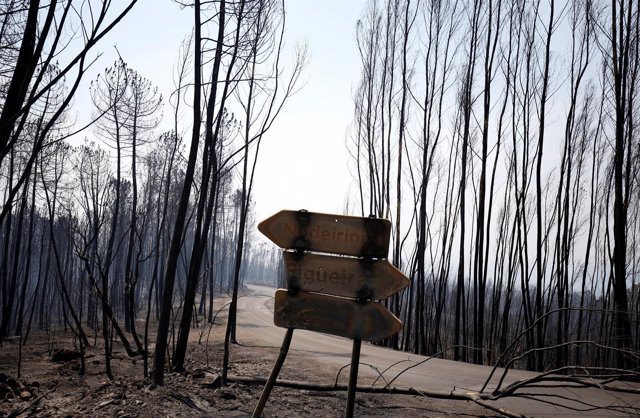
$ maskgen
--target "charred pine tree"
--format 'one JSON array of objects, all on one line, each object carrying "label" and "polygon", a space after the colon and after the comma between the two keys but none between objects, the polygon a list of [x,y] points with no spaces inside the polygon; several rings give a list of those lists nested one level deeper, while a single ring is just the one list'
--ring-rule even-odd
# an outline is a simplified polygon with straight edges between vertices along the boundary
[{"label": "charred pine tree", "polygon": [[615,358],[616,368],[628,368],[633,364],[637,364],[637,360],[633,360],[623,353],[631,347],[631,324],[629,318],[627,288],[627,276],[628,212],[632,188],[638,177],[637,165],[632,162],[634,154],[638,152],[636,133],[634,129],[636,119],[634,103],[639,74],[638,69],[640,58],[638,51],[638,36],[640,21],[640,8],[636,2],[611,0],[611,31],[608,36],[610,43],[609,67],[612,73],[615,136],[613,174],[614,195],[613,210],[613,253],[612,262],[613,284],[614,320],[613,336],[617,350]]}]

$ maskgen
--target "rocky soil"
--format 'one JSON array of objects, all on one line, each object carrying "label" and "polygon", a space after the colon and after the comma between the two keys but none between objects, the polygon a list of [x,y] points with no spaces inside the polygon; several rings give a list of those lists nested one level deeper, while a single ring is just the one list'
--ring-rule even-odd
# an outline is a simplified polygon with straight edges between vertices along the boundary
[{"label": "rocky soil", "polygon": [[[262,385],[233,383],[226,387],[217,387],[216,377],[220,375],[223,350],[224,325],[216,324],[209,328],[193,330],[188,354],[187,373],[167,373],[164,386],[158,386],[143,377],[143,359],[129,358],[116,341],[113,354],[114,380],[109,380],[104,371],[104,360],[98,333],[91,340],[94,345],[86,350],[86,374],[79,375],[80,361],[71,333],[32,334],[26,344],[21,350],[17,339],[6,341],[0,349],[0,416],[39,417],[183,417],[190,416],[233,417],[250,417],[260,396]],[[470,402],[434,399],[412,395],[370,394],[357,393],[354,416],[419,417],[439,417],[450,416],[463,417],[494,416],[493,412]],[[263,417],[343,417],[346,400],[346,392],[326,392],[280,388],[275,387],[263,413]],[[278,348],[246,345],[232,345],[230,375],[267,378],[278,354]],[[306,355],[292,352],[288,356],[281,373],[280,379],[327,384],[334,383],[335,377],[324,372],[322,366]]]}]

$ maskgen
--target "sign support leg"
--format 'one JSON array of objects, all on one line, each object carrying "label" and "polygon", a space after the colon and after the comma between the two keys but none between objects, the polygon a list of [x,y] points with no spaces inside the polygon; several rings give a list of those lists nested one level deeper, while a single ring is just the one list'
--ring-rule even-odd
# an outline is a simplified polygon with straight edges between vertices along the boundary
[{"label": "sign support leg", "polygon": [[353,344],[352,357],[351,361],[349,382],[347,398],[347,404],[345,412],[345,418],[353,418],[353,413],[354,407],[358,373],[360,353],[361,349],[361,339],[354,339]]},{"label": "sign support leg", "polygon": [[259,418],[270,395],[270,393],[277,379],[288,352],[292,338],[294,328],[287,328],[287,331],[283,340],[279,355],[272,371],[266,383],[258,403],[255,408],[251,418]]}]

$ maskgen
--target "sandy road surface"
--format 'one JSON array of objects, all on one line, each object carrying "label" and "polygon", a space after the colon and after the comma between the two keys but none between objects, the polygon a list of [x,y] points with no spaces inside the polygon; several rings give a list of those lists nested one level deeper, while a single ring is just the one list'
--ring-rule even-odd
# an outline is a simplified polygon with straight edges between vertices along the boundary
[{"label": "sandy road surface", "polygon": [[[391,386],[408,387],[442,392],[455,391],[479,391],[490,374],[490,367],[425,357],[378,347],[363,342],[361,354],[358,385],[371,385],[378,375],[369,365],[384,373],[384,377],[388,382],[409,366],[422,363],[402,373]],[[563,416],[632,416],[631,408],[640,408],[640,394],[614,393],[592,388],[553,388],[528,389],[520,396],[497,400],[494,404],[513,412],[529,416]],[[242,342],[249,342],[276,347],[281,345],[286,330],[273,326],[273,296],[276,290],[264,287],[250,286],[252,294],[238,299],[238,339]],[[311,360],[335,372],[350,362],[352,344],[350,340],[309,331],[295,330],[290,350],[307,354]],[[535,376],[532,372],[513,370],[508,373],[503,385]],[[500,369],[489,384],[488,389],[494,388],[501,373]],[[342,372],[345,384],[348,377],[348,368]],[[380,378],[375,385],[385,385]]]}]

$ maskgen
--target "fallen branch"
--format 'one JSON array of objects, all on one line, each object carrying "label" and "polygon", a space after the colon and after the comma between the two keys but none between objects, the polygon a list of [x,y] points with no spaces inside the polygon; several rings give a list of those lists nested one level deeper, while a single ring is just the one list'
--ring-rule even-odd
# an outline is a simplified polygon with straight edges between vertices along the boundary
[{"label": "fallen branch", "polygon": [[[380,372],[380,371],[377,367],[373,365],[368,363],[364,363],[360,362],[361,367],[362,366],[367,366],[377,373],[379,375],[378,376],[372,384],[373,387],[375,384],[380,378],[384,380],[385,386],[390,386],[391,383],[386,380],[384,376],[384,372]],[[349,363],[341,367],[336,376],[335,383],[336,386],[338,383],[339,378],[343,370],[352,365]]]},{"label": "fallen branch", "polygon": [[8,418],[12,418],[17,417],[21,415],[34,406],[38,403],[49,394],[53,392],[56,389],[52,389],[42,394],[37,397],[26,406],[22,408],[18,409],[14,411],[8,415]]},{"label": "fallen branch", "polygon": [[[618,369],[614,369],[567,366],[541,373],[529,379],[514,382],[508,386],[503,390],[494,390],[493,395],[494,399],[507,396],[512,396],[516,390],[532,386],[537,383],[546,382],[554,382],[565,383],[564,387],[569,384],[578,385],[582,387],[591,387],[598,388],[609,391],[622,392],[634,394],[640,394],[640,388],[626,387],[618,385],[612,385],[607,383],[627,377],[639,377],[637,372]],[[614,376],[607,376],[610,378],[600,382],[596,380],[599,376],[594,376],[589,374],[590,370],[607,371],[611,372],[615,371],[619,373]],[[569,370],[576,370],[583,371],[586,375],[565,375],[559,374]]]},{"label": "fallen branch", "polygon": [[[396,380],[406,372],[413,368],[424,364],[433,359],[441,356],[448,351],[458,347],[468,348],[466,349],[474,350],[474,348],[462,345],[455,345],[444,349],[439,352],[429,356],[425,359],[419,362],[416,362],[409,359],[399,361],[389,366],[381,373],[379,377],[383,377],[385,373],[395,366],[401,363],[406,362],[413,362],[413,364],[407,367],[399,372],[388,382],[384,379],[387,386],[391,385]],[[378,378],[373,382],[374,386],[378,379]]]},{"label": "fallen branch", "polygon": [[169,398],[173,398],[181,402],[192,409],[193,409],[201,413],[206,413],[208,412],[202,409],[203,408],[198,407],[192,399],[187,396],[179,394],[174,392],[170,392],[164,397]]},{"label": "fallen branch", "polygon": [[[470,393],[453,391],[449,392],[445,391],[423,391],[411,388],[372,386],[357,386],[357,391],[363,393],[403,394],[408,395],[422,395],[435,398],[445,399],[472,400],[470,394],[475,392]],[[301,381],[286,380],[278,379],[275,384],[275,386],[294,389],[324,392],[347,391],[347,385],[343,384],[329,384],[313,383]],[[228,381],[234,383],[239,383],[247,385],[261,385],[265,384],[267,379],[260,377],[238,376],[229,376]],[[480,393],[476,396],[482,396]]]},{"label": "fallen branch", "polygon": [[[515,396],[521,399],[524,399],[542,403],[555,407],[561,406],[566,409],[574,411],[574,415],[597,411],[603,411],[603,415],[608,415],[612,412],[616,412],[620,416],[638,416],[639,409],[629,404],[626,406],[608,405],[602,406],[596,405],[587,401],[557,394],[546,394],[522,392]],[[566,402],[572,402],[577,404],[580,406],[569,406]]]},{"label": "fallen branch", "polygon": [[119,399],[115,398],[113,398],[106,401],[102,402],[96,407],[95,406],[94,410],[98,410],[114,403],[119,401]]},{"label": "fallen branch", "polygon": [[[432,398],[441,399],[471,401],[483,407],[499,413],[510,418],[523,416],[488,403],[490,395],[477,392],[467,391],[443,391],[421,390],[413,388],[370,386],[357,386],[356,391],[360,393],[373,393],[407,395],[415,395]],[[325,384],[286,380],[276,380],[275,386],[294,389],[322,392],[328,392],[347,391],[347,385],[339,384]],[[227,379],[228,382],[249,385],[264,385],[268,379],[260,377],[234,376],[229,375]],[[205,384],[208,387],[215,387],[219,383],[219,379],[215,379],[213,383]]]},{"label": "fallen branch", "polygon": [[537,347],[526,351],[516,356],[512,355],[518,345],[519,341],[536,326],[540,321],[544,320],[551,315],[563,311],[576,311],[574,310],[601,312],[604,310],[600,309],[577,307],[561,308],[553,309],[540,316],[531,324],[517,335],[510,344],[499,357],[480,391],[483,392],[487,387],[500,365],[504,364],[504,371],[494,391],[498,391],[501,387],[508,372],[513,364],[517,361],[533,353],[542,352],[572,345],[592,345],[598,348],[603,348],[631,356],[637,361],[640,359],[640,352],[636,350],[622,349],[604,345],[592,340],[569,341],[564,343],[551,346],[541,347]]}]

